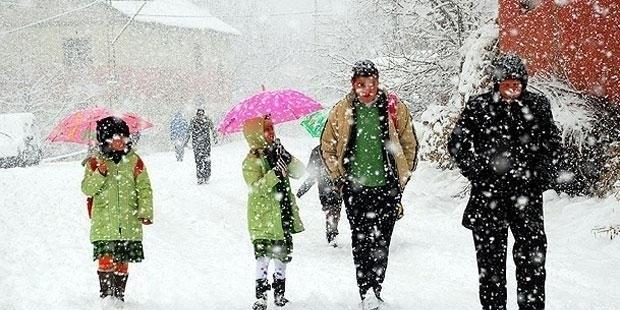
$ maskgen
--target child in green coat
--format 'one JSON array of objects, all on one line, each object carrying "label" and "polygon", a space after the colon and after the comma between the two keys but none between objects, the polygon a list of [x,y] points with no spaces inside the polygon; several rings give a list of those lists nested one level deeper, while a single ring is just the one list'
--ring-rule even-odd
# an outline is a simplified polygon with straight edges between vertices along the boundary
[{"label": "child in green coat", "polygon": [[292,234],[298,233],[304,230],[295,200],[290,188],[289,177],[298,178],[302,176],[304,168],[302,163],[287,152],[275,137],[272,121],[267,117],[258,117],[245,121],[243,132],[250,147],[250,151],[243,163],[243,176],[249,188],[248,203],[248,226],[256,260],[256,301],[253,306],[253,310],[263,310],[267,308],[267,291],[270,287],[267,277],[270,260],[274,261],[273,287],[274,291],[274,301],[277,306],[283,306],[289,301],[284,297],[286,276],[286,264],[291,261],[293,248]]},{"label": "child in green coat", "polygon": [[129,262],[141,262],[144,258],[142,239],[142,225],[150,225],[153,220],[153,209],[151,184],[144,163],[132,149],[129,140],[129,128],[121,118],[107,117],[97,122],[96,132],[100,150],[98,155],[92,156],[86,161],[85,175],[81,185],[83,193],[89,197],[89,202],[92,203],[90,239],[94,248],[93,258],[98,261],[98,271],[100,287],[100,297],[104,299],[110,297],[115,300],[124,301],[125,288],[127,283]]}]

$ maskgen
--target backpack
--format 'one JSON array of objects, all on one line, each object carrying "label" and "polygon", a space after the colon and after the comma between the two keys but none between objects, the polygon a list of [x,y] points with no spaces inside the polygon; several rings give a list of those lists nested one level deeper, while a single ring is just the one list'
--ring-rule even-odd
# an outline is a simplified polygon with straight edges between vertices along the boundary
[{"label": "backpack", "polygon": [[[140,174],[141,174],[144,169],[144,164],[140,157],[138,155],[138,159],[135,166],[133,170],[134,182]],[[94,156],[89,159],[87,163],[92,171],[94,171],[99,168],[98,167],[98,163],[97,159]],[[92,218],[93,198],[94,197],[87,197],[87,210],[89,218],[90,219]]]}]

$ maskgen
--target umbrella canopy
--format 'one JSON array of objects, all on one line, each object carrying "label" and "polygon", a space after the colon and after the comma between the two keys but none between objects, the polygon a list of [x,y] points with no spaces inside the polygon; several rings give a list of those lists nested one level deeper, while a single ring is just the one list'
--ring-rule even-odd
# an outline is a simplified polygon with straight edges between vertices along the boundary
[{"label": "umbrella canopy", "polygon": [[245,121],[252,118],[268,115],[270,116],[274,124],[276,124],[298,119],[310,113],[321,109],[321,105],[311,98],[298,91],[289,89],[287,90],[263,91],[242,101],[232,108],[218,126],[218,131],[223,134],[228,134],[241,131]]},{"label": "umbrella canopy", "polygon": [[321,136],[324,127],[327,121],[329,114],[331,110],[330,108],[325,108],[310,114],[302,118],[302,120],[300,124],[312,137],[317,138]]},{"label": "umbrella canopy", "polygon": [[101,119],[110,116],[117,116],[124,120],[127,124],[131,133],[135,133],[154,126],[152,124],[141,117],[133,113],[122,113],[118,114],[105,107],[96,107],[73,112],[64,118],[52,131],[46,139],[52,142],[70,142],[82,144],[92,144],[96,139],[96,122]]}]

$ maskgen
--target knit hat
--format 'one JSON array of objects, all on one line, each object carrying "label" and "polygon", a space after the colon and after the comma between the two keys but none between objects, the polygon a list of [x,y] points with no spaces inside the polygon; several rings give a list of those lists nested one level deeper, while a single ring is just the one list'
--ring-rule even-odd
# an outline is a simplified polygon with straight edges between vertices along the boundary
[{"label": "knit hat", "polygon": [[502,56],[493,61],[493,70],[492,75],[493,81],[496,86],[503,81],[510,79],[513,79],[521,81],[523,89],[525,89],[527,84],[528,79],[528,75],[526,67],[524,63],[518,55],[511,53]]},{"label": "knit hat", "polygon": [[108,140],[112,139],[114,135],[121,135],[125,137],[129,137],[130,133],[129,128],[125,121],[120,118],[112,116],[110,116],[97,121],[96,129],[96,134],[97,140],[100,145],[105,143],[107,139]]},{"label": "knit hat", "polygon": [[357,78],[358,77],[374,77],[378,79],[379,77],[379,72],[375,65],[372,61],[368,60],[361,60],[363,61],[358,61],[353,65],[352,70],[352,75],[351,80],[353,80]]}]

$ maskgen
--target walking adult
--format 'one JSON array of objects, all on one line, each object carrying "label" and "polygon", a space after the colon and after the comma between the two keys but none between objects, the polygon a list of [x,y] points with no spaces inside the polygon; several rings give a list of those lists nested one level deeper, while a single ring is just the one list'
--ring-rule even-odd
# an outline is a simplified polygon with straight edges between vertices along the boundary
[{"label": "walking adult", "polygon": [[351,79],[352,90],[331,109],[321,139],[321,155],[335,186],[341,190],[348,220],[352,231],[352,249],[354,262],[356,267],[357,283],[363,309],[379,309],[382,301],[381,295],[382,285],[387,271],[390,241],[397,217],[402,192],[415,166],[417,143],[409,110],[400,100],[379,87],[379,72],[374,64],[369,59],[354,63]]},{"label": "walking adult", "polygon": [[182,161],[184,156],[185,147],[187,143],[188,134],[188,130],[189,126],[188,123],[183,116],[181,112],[176,112],[173,116],[170,123],[170,138],[174,148],[177,161]]},{"label": "walking adult", "polygon": [[189,129],[189,134],[191,138],[195,161],[196,165],[197,181],[199,185],[208,183],[211,173],[211,154],[212,134],[215,139],[216,132],[215,134],[213,123],[211,119],[205,115],[204,109],[199,108],[190,122]]},{"label": "walking adult", "polygon": [[479,273],[479,296],[483,310],[506,310],[506,260],[508,229],[512,231],[515,241],[513,248],[513,257],[516,267],[518,305],[520,310],[540,310],[545,308],[545,287],[546,273],[545,268],[547,241],[544,226],[543,193],[554,181],[556,158],[555,154],[560,148],[560,139],[547,97],[527,91],[528,74],[524,63],[517,55],[510,54],[499,57],[494,63],[493,78],[494,86],[493,90],[470,99],[464,109],[449,141],[449,149],[462,173],[472,183],[471,193],[462,221],[463,225],[472,231]]}]

